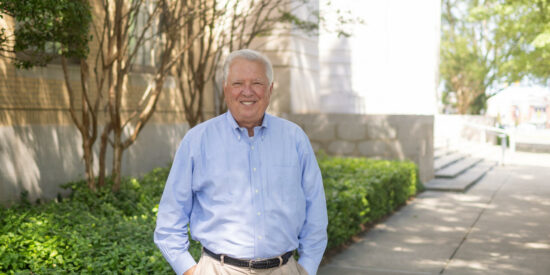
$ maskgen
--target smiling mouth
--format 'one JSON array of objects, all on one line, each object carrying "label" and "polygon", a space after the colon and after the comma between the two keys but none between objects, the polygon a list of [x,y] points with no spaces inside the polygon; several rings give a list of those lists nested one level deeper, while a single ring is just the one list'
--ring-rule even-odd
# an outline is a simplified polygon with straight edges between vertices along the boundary
[{"label": "smiling mouth", "polygon": [[255,101],[241,101],[241,104],[247,105],[247,106],[251,105],[255,103]]}]

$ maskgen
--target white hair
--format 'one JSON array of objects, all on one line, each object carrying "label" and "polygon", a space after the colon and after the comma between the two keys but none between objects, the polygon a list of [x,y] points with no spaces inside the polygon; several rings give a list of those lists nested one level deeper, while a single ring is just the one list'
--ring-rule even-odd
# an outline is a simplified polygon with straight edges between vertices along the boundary
[{"label": "white hair", "polygon": [[242,50],[237,50],[230,53],[226,59],[223,68],[223,85],[227,84],[226,83],[229,72],[229,69],[232,63],[236,59],[242,58],[249,61],[260,62],[264,65],[265,69],[266,76],[268,79],[270,86],[273,81],[273,70],[271,62],[268,58],[259,52],[249,49],[240,49]]}]

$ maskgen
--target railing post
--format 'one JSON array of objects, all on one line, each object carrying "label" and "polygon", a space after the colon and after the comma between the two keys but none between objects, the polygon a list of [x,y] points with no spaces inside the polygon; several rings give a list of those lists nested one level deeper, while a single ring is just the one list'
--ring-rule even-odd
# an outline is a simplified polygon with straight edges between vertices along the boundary
[{"label": "railing post", "polygon": [[507,145],[507,135],[503,133],[500,133],[499,135],[500,139],[502,152],[500,162],[499,164],[502,165],[504,165],[505,152]]},{"label": "railing post", "polygon": [[511,154],[514,154],[516,150],[516,147],[515,134],[510,131],[511,132],[508,132],[509,139],[510,143],[510,148]]}]

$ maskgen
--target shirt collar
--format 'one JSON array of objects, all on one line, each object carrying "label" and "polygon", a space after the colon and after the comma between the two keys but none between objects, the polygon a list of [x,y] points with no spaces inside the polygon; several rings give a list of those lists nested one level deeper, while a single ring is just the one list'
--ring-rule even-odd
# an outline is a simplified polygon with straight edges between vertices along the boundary
[{"label": "shirt collar", "polygon": [[226,117],[227,121],[231,127],[231,129],[236,129],[238,130],[240,128],[238,124],[237,123],[229,110],[226,113]]},{"label": "shirt collar", "polygon": [[[231,128],[236,135],[236,136],[240,141],[240,136],[241,128],[236,121],[230,111],[229,109],[226,113],[226,118]],[[264,119],[263,117],[261,128],[268,128],[269,122],[271,119],[271,115],[264,113]],[[263,137],[263,133],[257,133],[260,135]]]}]

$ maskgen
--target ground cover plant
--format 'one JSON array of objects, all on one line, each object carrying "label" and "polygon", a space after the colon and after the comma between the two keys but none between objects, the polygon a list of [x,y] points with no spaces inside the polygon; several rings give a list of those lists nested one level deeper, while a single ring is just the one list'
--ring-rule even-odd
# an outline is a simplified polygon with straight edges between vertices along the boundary
[{"label": "ground cover plant", "polygon": [[[120,192],[112,193],[108,185],[94,193],[88,190],[85,181],[70,183],[65,187],[72,189],[71,195],[61,200],[38,204],[31,204],[25,201],[10,208],[0,208],[0,274],[38,274],[67,273],[92,274],[171,274],[172,270],[152,241],[158,204],[169,169],[158,167],[140,179],[124,179]],[[361,230],[361,224],[372,222],[389,213],[417,192],[419,185],[415,165],[410,162],[371,160],[363,158],[339,158],[319,156],[319,164],[323,174],[329,219],[329,249],[344,243]],[[197,260],[200,255],[200,244],[192,240],[190,251]]]}]

